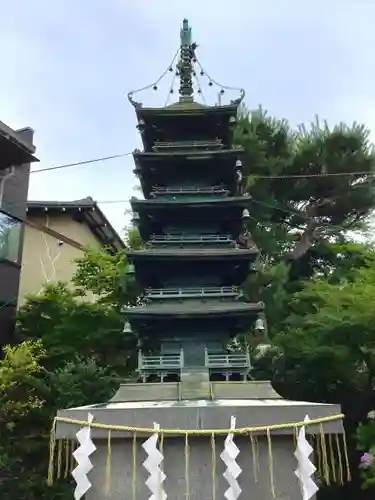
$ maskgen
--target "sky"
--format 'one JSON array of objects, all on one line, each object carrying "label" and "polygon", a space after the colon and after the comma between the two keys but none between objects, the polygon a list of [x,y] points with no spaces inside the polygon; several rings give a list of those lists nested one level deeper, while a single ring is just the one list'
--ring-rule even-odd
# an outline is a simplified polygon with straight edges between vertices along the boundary
[{"label": "sky", "polygon": [[[32,167],[37,169],[130,152],[141,146],[137,130],[134,110],[127,100],[127,92],[153,83],[168,66],[179,45],[179,32],[182,20],[186,16],[193,29],[193,38],[199,45],[197,55],[208,74],[223,85],[245,88],[247,108],[255,108],[260,104],[274,116],[287,119],[294,125],[311,122],[316,115],[332,124],[340,121],[365,123],[375,136],[375,29],[375,0],[230,0],[77,0],[0,0],[1,12],[0,26],[1,66],[0,89],[0,120],[15,129],[29,126],[35,130],[34,140],[40,162]],[[119,232],[125,227],[127,218],[123,213],[130,208],[126,200],[137,194],[134,190],[137,181],[133,174],[133,161],[131,155],[113,160],[31,175],[29,200],[73,200],[91,196],[99,202],[122,202],[100,204],[101,208]],[[169,73],[157,92],[151,89],[136,96],[146,105],[164,105],[173,74]],[[200,81],[204,94],[208,81],[205,74]]]}]

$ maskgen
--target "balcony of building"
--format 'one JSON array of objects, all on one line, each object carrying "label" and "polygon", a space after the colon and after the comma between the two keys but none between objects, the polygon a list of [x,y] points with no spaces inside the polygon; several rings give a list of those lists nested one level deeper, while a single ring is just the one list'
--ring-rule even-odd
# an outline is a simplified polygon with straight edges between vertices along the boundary
[{"label": "balcony of building", "polygon": [[225,247],[236,248],[236,242],[230,234],[196,234],[172,233],[170,234],[151,234],[149,241],[147,242],[147,246],[150,247],[164,248],[189,246],[198,247]]},{"label": "balcony of building", "polygon": [[156,141],[153,147],[153,151],[158,152],[169,152],[184,151],[188,152],[193,151],[212,151],[224,149],[224,145],[222,139],[216,138],[218,139],[196,140],[172,141]]},{"label": "balcony of building", "polygon": [[201,198],[206,196],[208,200],[209,199],[226,196],[229,196],[230,190],[223,185],[219,185],[215,186],[210,186],[196,187],[192,186],[180,187],[165,187],[153,186],[151,193],[151,197],[161,199],[176,199],[176,197],[184,197],[184,199],[190,198],[193,199],[198,196]]},{"label": "balcony of building", "polygon": [[234,299],[240,295],[239,287],[235,286],[208,286],[206,287],[180,287],[172,288],[174,287],[162,288],[147,288],[145,291],[145,298],[153,301],[156,300],[163,300],[163,301],[171,299],[177,300],[194,299]]}]

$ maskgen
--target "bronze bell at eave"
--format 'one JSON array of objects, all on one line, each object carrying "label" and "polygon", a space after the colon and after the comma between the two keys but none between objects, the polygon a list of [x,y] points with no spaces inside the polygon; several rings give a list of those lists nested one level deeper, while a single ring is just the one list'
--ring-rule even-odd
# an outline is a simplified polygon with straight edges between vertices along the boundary
[{"label": "bronze bell at eave", "polygon": [[129,264],[128,265],[128,266],[126,270],[126,275],[133,276],[135,275],[135,266],[131,263]]},{"label": "bronze bell at eave", "polygon": [[126,321],[124,325],[123,332],[123,333],[127,333],[128,334],[132,333],[132,329],[130,324],[129,321]]}]

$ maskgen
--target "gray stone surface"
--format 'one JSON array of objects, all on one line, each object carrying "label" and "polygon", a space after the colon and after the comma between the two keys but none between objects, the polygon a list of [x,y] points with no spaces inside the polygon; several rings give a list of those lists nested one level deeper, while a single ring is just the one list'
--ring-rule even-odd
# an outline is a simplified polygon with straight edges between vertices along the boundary
[{"label": "gray stone surface", "polygon": [[[158,422],[163,429],[227,429],[232,415],[236,416],[238,428],[260,426],[268,426],[302,421],[307,414],[310,419],[315,419],[340,414],[341,410],[339,405],[335,405],[289,401],[281,399],[233,400],[201,400],[125,402],[103,404],[58,411],[58,417],[87,421],[88,411],[94,415],[94,422],[118,426],[128,426],[142,428],[153,428],[153,422]],[[74,438],[80,426],[62,422],[57,423],[57,438]],[[325,433],[341,433],[343,429],[341,420],[324,423]],[[92,428],[94,438],[104,438],[108,435],[106,430]],[[131,437],[132,433],[115,431],[116,439]],[[281,429],[273,432],[279,435],[292,433],[294,429]],[[307,432],[315,433],[319,431],[319,425],[307,427]]]},{"label": "gray stone surface", "polygon": [[[147,383],[143,384],[137,383],[129,383],[121,384],[118,390],[111,399],[111,402],[150,401],[169,401],[185,399],[189,399],[189,394],[181,390],[181,383],[174,382],[168,383]],[[281,397],[272,387],[269,381],[259,381],[233,382],[209,382],[209,388],[205,388],[205,394],[208,399],[281,399]],[[204,400],[204,395],[199,398]],[[188,378],[185,382],[189,382]]]},{"label": "gray stone surface", "polygon": [[[269,458],[267,441],[264,437],[258,440],[258,459],[257,482],[254,478],[254,465],[250,439],[246,437],[238,437],[235,442],[241,451],[237,460],[243,471],[238,480],[243,491],[241,498],[251,498],[264,500],[273,499],[269,471]],[[211,500],[213,496],[212,449],[210,437],[189,438],[188,487],[190,500]],[[272,440],[275,498],[281,500],[301,500],[301,491],[293,472],[297,466],[293,453],[295,449],[292,436],[278,436]],[[133,499],[133,484],[132,449],[133,445],[131,440],[121,440],[111,443],[111,485],[108,498],[114,500]],[[170,500],[187,500],[187,489],[185,473],[185,438],[164,439],[164,460],[163,468],[166,475],[165,490]],[[97,449],[91,457],[94,467],[89,476],[93,486],[86,495],[86,500],[101,500],[105,498],[107,442],[98,440],[96,443]],[[151,495],[144,483],[148,476],[142,464],[146,457],[145,451],[141,448],[142,440],[137,440],[136,467],[136,499],[146,500]],[[222,500],[228,485],[222,476],[225,466],[219,457],[223,447],[223,438],[216,438],[216,465],[215,478],[217,500]]]}]

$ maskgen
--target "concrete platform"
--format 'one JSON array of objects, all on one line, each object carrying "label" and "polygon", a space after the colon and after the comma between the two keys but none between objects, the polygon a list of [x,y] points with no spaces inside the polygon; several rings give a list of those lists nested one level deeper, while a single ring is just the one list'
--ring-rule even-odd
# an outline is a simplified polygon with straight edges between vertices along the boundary
[{"label": "concrete platform", "polygon": [[[94,416],[94,423],[118,426],[128,426],[140,428],[152,428],[155,421],[164,429],[195,430],[228,429],[231,416],[236,416],[236,427],[269,426],[303,421],[306,415],[312,420],[341,414],[340,406],[335,405],[283,400],[272,388],[268,382],[213,383],[197,385],[197,392],[186,391],[180,384],[124,384],[110,402],[58,411],[58,417],[86,421],[90,411]],[[212,500],[214,487],[216,499],[223,498],[228,485],[222,475],[226,467],[220,458],[226,435],[217,435],[212,443],[212,434],[204,435],[188,437],[188,465],[186,461],[186,434],[164,434],[163,445],[163,469],[166,475],[165,490],[169,498],[175,500]],[[263,500],[301,500],[301,490],[294,473],[296,466],[294,428],[271,430],[272,454],[270,466],[269,444],[265,430],[253,434],[253,442],[256,438],[256,454],[249,435],[234,436],[240,451],[237,461],[243,471],[238,480],[243,492],[240,498],[245,498],[250,495]],[[101,500],[105,498],[120,500],[127,498],[145,499],[151,495],[145,483],[148,474],[142,465],[146,457],[142,444],[149,434],[137,431],[135,441],[133,432],[111,431],[111,454],[110,491],[106,490],[108,486],[108,430],[92,427],[92,436],[97,449],[90,458],[94,466],[88,477],[93,485],[86,495],[86,500]],[[80,426],[59,421],[57,425],[57,439],[73,439]],[[342,419],[323,423],[325,433],[339,434],[343,432]],[[193,399],[183,399],[183,394],[197,395],[210,392],[209,398]],[[320,425],[311,425],[306,428],[306,433],[320,433]]]}]

